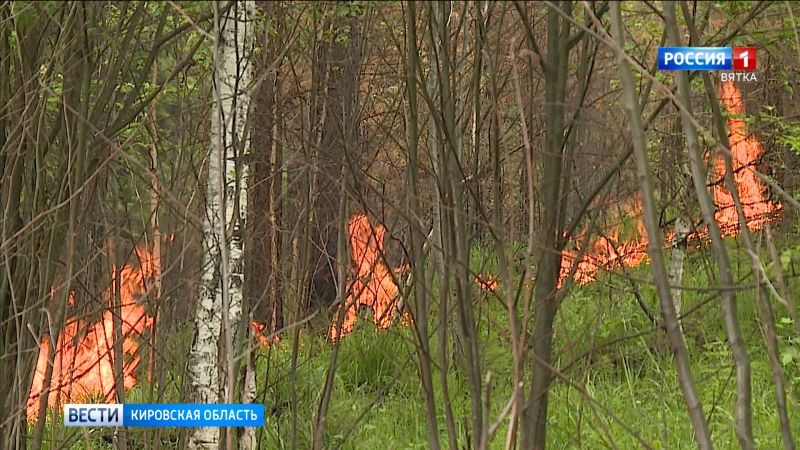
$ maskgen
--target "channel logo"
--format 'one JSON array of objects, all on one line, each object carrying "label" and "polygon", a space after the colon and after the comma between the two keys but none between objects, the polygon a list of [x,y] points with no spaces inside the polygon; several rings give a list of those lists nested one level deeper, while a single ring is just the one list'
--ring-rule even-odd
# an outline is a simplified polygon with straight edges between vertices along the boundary
[{"label": "channel logo", "polygon": [[756,69],[757,63],[756,48],[752,47],[735,47],[733,50],[733,70],[742,71],[751,71]]},{"label": "channel logo", "polygon": [[64,426],[89,426],[104,427],[123,426],[123,404],[64,404]]},{"label": "channel logo", "polygon": [[754,71],[757,67],[757,57],[756,48],[750,47],[658,47],[658,70],[693,70],[716,71]]},{"label": "channel logo", "polygon": [[64,409],[64,425],[70,427],[238,427],[264,427],[264,404],[65,404]]}]

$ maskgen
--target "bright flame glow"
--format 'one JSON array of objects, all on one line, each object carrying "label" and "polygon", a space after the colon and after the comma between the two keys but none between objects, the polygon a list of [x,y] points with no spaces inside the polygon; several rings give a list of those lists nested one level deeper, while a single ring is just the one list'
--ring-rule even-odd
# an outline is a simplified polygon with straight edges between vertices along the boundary
[{"label": "bright flame glow", "polygon": [[[383,258],[386,229],[381,224],[374,228],[365,214],[357,214],[350,219],[348,227],[349,233],[351,256],[353,267],[348,275],[345,317],[341,329],[341,335],[345,335],[353,329],[357,321],[358,308],[363,305],[372,309],[374,323],[381,328],[387,328],[391,325],[395,312],[393,307],[399,290],[393,275],[404,272],[407,268],[402,268],[392,271],[385,264]],[[330,329],[330,338],[334,341],[341,337],[335,320]],[[334,317],[338,318],[339,310]]]},{"label": "bright flame glow", "polygon": [[263,334],[266,328],[266,324],[255,321],[251,321],[249,326],[253,329],[255,337],[258,339],[260,347],[266,349],[272,344],[276,344],[280,343],[280,337],[276,335],[270,339]]},{"label": "bright flame glow", "polygon": [[[746,124],[743,118],[744,108],[741,94],[732,81],[721,84],[720,98],[725,108],[731,116],[727,119],[729,145],[732,158],[733,175],[742,207],[746,218],[748,228],[752,230],[762,229],[763,225],[773,219],[774,215],[781,210],[782,205],[770,202],[763,198],[764,186],[753,170],[754,166],[763,152],[760,142],[753,136],[748,135]],[[722,228],[723,235],[735,235],[739,227],[739,222],[732,195],[724,187],[725,164],[721,154],[717,154],[714,163],[714,172],[717,182],[714,188],[714,193],[716,208],[715,218]]]},{"label": "bright flame glow", "polygon": [[[730,115],[727,122],[730,151],[732,155],[733,176],[741,202],[748,228],[752,230],[759,230],[766,223],[772,220],[782,208],[781,204],[771,202],[764,198],[764,186],[753,170],[756,163],[763,152],[760,142],[753,136],[748,136],[745,120],[741,116],[744,111],[741,94],[733,82],[724,82],[720,88],[720,98],[724,108]],[[585,285],[595,280],[599,269],[611,270],[622,267],[636,267],[647,259],[647,249],[648,241],[641,217],[641,206],[637,200],[635,210],[626,211],[630,217],[636,218],[639,235],[637,239],[626,242],[618,242],[618,228],[612,231],[610,239],[602,236],[595,238],[584,253],[576,268],[573,279],[580,285]],[[713,189],[715,205],[715,217],[725,237],[737,234],[739,229],[739,222],[732,196],[725,186],[723,178],[725,174],[724,160],[718,151],[714,161],[715,182]],[[569,274],[579,250],[563,250],[559,286]],[[698,239],[707,235],[707,230],[700,230],[689,239]],[[667,243],[671,242],[674,233],[670,232],[664,237]],[[578,235],[577,241],[582,241]]]},{"label": "bright flame glow", "polygon": [[[637,235],[631,240],[627,242],[620,240],[620,234],[621,222],[616,225],[607,236],[599,236],[590,241],[589,246],[578,263],[573,279],[580,285],[584,285],[594,281],[599,270],[604,269],[618,269],[622,267],[636,267],[647,259],[647,237],[641,214],[641,201],[635,196],[633,204],[621,204],[622,209],[626,215],[635,219]],[[563,250],[559,286],[568,275],[579,252],[577,245],[575,249]],[[576,240],[582,243],[584,235],[579,235]]]},{"label": "bright flame glow", "polygon": [[479,288],[485,291],[493,293],[497,291],[499,284],[498,280],[490,273],[484,274],[480,273],[475,276],[475,281]]},{"label": "bright flame glow", "polygon": [[[90,325],[79,319],[67,319],[63,332],[58,337],[47,407],[55,407],[58,403],[80,402],[94,396],[103,396],[108,403],[115,401],[113,312],[110,307],[104,311],[102,321]],[[146,281],[160,275],[160,268],[150,252],[137,247],[136,252],[140,262],[138,269],[125,264],[120,271],[114,270],[112,277],[120,276],[121,321],[123,338],[122,351],[127,357],[122,370],[124,389],[135,387],[137,381],[133,373],[139,365],[140,358],[137,354],[139,346],[137,339],[146,329],[152,327],[153,319],[145,313],[145,308],[137,303],[136,298],[146,290]],[[49,337],[43,336],[31,390],[27,403],[27,415],[30,422],[38,419],[39,399],[44,389],[45,375],[50,348]],[[112,287],[105,297],[114,299],[116,280],[112,279]],[[74,295],[70,292],[70,303],[74,302]]]}]

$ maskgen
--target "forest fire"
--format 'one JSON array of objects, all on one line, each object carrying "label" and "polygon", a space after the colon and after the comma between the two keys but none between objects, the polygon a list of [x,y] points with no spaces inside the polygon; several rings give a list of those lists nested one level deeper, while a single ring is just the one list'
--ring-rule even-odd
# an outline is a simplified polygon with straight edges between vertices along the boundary
[{"label": "forest fire", "polygon": [[250,326],[253,331],[253,334],[259,342],[260,347],[266,349],[272,344],[276,344],[280,343],[280,337],[277,335],[273,336],[271,339],[266,336],[265,337],[266,325],[267,324],[255,321],[251,321]]},{"label": "forest fire", "polygon": [[[75,318],[68,319],[57,341],[56,354],[47,402],[50,407],[69,401],[76,402],[98,396],[108,401],[115,401],[114,352],[114,323],[112,309],[106,308],[100,322],[91,323]],[[389,328],[396,313],[394,305],[399,291],[395,276],[405,269],[390,269],[383,258],[386,229],[383,225],[373,226],[365,214],[357,214],[350,219],[348,225],[352,266],[347,276],[347,297],[338,312],[345,315],[340,329],[335,320],[329,330],[333,341],[352,331],[358,319],[358,309],[365,306],[372,311],[374,323],[381,328]],[[727,121],[735,181],[749,228],[755,231],[774,218],[783,206],[765,199],[763,184],[752,170],[764,151],[756,138],[748,135],[745,120],[739,116],[743,113],[742,96],[732,82],[721,85],[721,102],[730,116]],[[623,233],[619,223],[607,234],[591,239],[578,262],[579,247],[563,251],[560,284],[567,277],[575,263],[574,281],[582,285],[595,281],[598,271],[638,266],[647,259],[647,237],[642,223],[640,202],[635,200],[622,205],[623,216],[635,219],[634,230]],[[139,337],[154,321],[136,299],[147,290],[147,280],[159,275],[160,269],[150,252],[137,247],[138,267],[127,265],[113,274],[120,276],[122,352],[125,356],[122,372],[123,383],[126,390],[137,383],[134,373],[139,364]],[[718,151],[713,160],[714,176],[713,191],[716,208],[715,218],[726,236],[736,235],[739,227],[733,199],[722,178],[725,172],[723,156]],[[33,381],[27,404],[28,420],[37,420],[39,400],[45,388],[45,372],[50,351],[49,339],[45,337],[40,348]],[[481,289],[492,292],[498,289],[498,280],[491,274],[478,274],[474,280]],[[262,347],[278,342],[264,337],[264,325],[253,321],[252,326]],[[116,293],[113,286],[104,296],[110,302]],[[706,232],[700,230],[690,237],[700,239]],[[668,243],[671,239],[669,232],[666,237]]]},{"label": "forest fire", "polygon": [[[393,306],[399,290],[392,273],[401,273],[403,269],[390,270],[386,265],[383,258],[386,229],[381,224],[373,228],[365,214],[357,214],[350,219],[348,227],[352,262],[354,266],[348,275],[348,293],[345,303],[345,316],[340,331],[335,320],[330,329],[330,336],[333,341],[353,330],[357,320],[359,306],[365,306],[372,309],[374,323],[381,328],[387,328],[391,325],[395,312]],[[334,317],[338,317],[339,309]]]},{"label": "forest fire", "polygon": [[[51,408],[61,403],[78,402],[94,397],[101,397],[110,402],[115,401],[114,352],[114,320],[112,311],[109,307],[103,313],[102,320],[93,324],[75,318],[67,319],[64,329],[58,338],[47,404]],[[122,371],[124,388],[129,389],[136,385],[137,380],[133,373],[139,365],[140,358],[137,354],[139,346],[138,337],[148,328],[152,327],[153,319],[145,313],[145,307],[137,303],[137,297],[146,291],[146,281],[160,274],[160,268],[150,252],[137,247],[136,251],[139,261],[139,268],[126,265],[112,274],[112,288],[104,295],[110,301],[115,297],[116,275],[120,275],[120,281],[122,353],[126,356]],[[45,375],[50,349],[48,336],[43,336],[33,381],[27,404],[27,414],[29,421],[37,421],[39,412],[39,399],[45,387]],[[75,299],[72,293],[70,299]]]},{"label": "forest fire", "polygon": [[[756,138],[748,134],[745,120],[741,116],[744,112],[743,100],[740,92],[732,82],[722,83],[720,91],[720,99],[730,116],[727,121],[728,133],[734,180],[749,229],[758,230],[774,218],[775,214],[781,210],[782,205],[768,201],[763,197],[764,185],[752,169],[764,151],[761,144]],[[715,217],[722,229],[723,235],[732,235],[736,233],[739,223],[732,195],[724,187],[725,166],[723,156],[719,154],[715,156],[714,172],[716,179],[714,190],[716,209]]]},{"label": "forest fire", "polygon": [[[647,257],[647,239],[641,214],[641,203],[638,197],[634,197],[634,202],[621,204],[621,210],[626,216],[635,218],[637,234],[634,239],[625,240],[620,238],[622,224],[619,220],[608,235],[595,237],[590,243],[589,248],[577,264],[573,279],[580,284],[584,285],[595,280],[596,275],[600,269],[611,269],[625,267],[635,267],[642,263]],[[576,259],[579,252],[577,248],[573,250],[563,250],[562,255],[562,262],[559,284],[568,276],[573,263]],[[579,235],[575,240],[579,242],[583,240],[584,235]]]},{"label": "forest fire", "polygon": [[479,288],[485,291],[493,293],[497,291],[499,284],[498,280],[490,273],[482,274],[484,273],[478,273],[475,278],[475,282]]},{"label": "forest fire", "polygon": [[[782,207],[779,203],[773,203],[764,197],[764,185],[752,169],[764,151],[761,144],[755,137],[748,135],[745,121],[741,116],[744,112],[742,96],[734,83],[729,81],[722,84],[720,88],[720,99],[729,116],[727,122],[730,151],[732,156],[733,176],[749,229],[758,230],[766,223],[772,220]],[[630,217],[634,217],[639,231],[637,239],[627,242],[618,242],[618,226],[611,234],[611,238],[601,236],[594,239],[578,262],[573,278],[579,285],[585,285],[595,280],[597,273],[600,269],[610,270],[622,267],[633,268],[645,261],[647,256],[647,237],[642,223],[641,208],[636,201],[637,207],[635,211],[627,211]],[[724,182],[725,168],[723,156],[717,152],[714,161],[714,178],[713,190],[715,206],[715,216],[724,236],[733,236],[739,231],[739,222],[732,195],[727,189]],[[578,248],[563,251],[559,286],[568,276],[579,252]],[[707,235],[707,231],[701,230],[689,236],[696,239]],[[673,237],[670,231],[664,238],[668,244]]]}]

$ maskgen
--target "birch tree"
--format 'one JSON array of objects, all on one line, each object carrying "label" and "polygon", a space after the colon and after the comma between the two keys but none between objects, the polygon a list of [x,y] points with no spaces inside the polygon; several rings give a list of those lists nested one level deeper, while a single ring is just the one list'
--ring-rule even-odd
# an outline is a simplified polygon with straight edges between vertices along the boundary
[{"label": "birch tree", "polygon": [[[433,379],[433,369],[430,354],[430,333],[427,320],[430,306],[430,292],[426,290],[427,282],[425,267],[422,263],[425,245],[425,234],[420,228],[411,226],[411,273],[419,277],[421,282],[413,281],[413,310],[416,318],[414,322],[419,342],[418,346],[420,379],[425,395],[428,430],[428,444],[431,449],[440,449],[440,442]],[[419,52],[417,40],[417,17],[414,3],[410,2],[404,13],[406,32],[406,43],[407,57],[405,62],[406,76],[407,107],[406,111],[407,117],[406,138],[408,150],[407,181],[407,193],[408,209],[418,217],[422,216],[420,202],[418,149],[420,137],[417,97],[417,69],[419,61]],[[438,214],[435,207],[432,214]]]},{"label": "birch tree", "polygon": [[[691,176],[688,168],[682,160],[685,155],[681,152],[680,156],[676,159],[677,173],[676,177],[679,203],[678,208],[678,214],[675,219],[673,229],[674,235],[671,245],[669,268],[669,283],[671,287],[671,294],[676,316],[679,320],[679,330],[683,335],[683,327],[680,321],[682,301],[684,267],[686,258],[688,239],[691,229],[691,217],[689,213],[689,201],[691,181]],[[683,147],[683,139],[676,139],[676,144],[672,147],[678,149]]]},{"label": "birch tree", "polygon": [[[232,401],[236,359],[234,357],[235,330],[242,317],[243,257],[243,235],[247,206],[246,183],[246,157],[249,149],[246,126],[246,120],[249,103],[250,63],[252,36],[252,18],[253,5],[251,1],[225,1],[213,3],[215,24],[213,92],[213,108],[211,128],[211,147],[209,159],[205,217],[203,233],[203,268],[195,316],[196,334],[190,355],[189,374],[195,394],[194,401],[201,403],[218,403],[221,396],[226,403]],[[191,448],[219,448],[219,431],[215,428],[197,428],[192,431],[189,440]],[[221,335],[224,339],[226,377],[220,377],[221,359],[219,353]]]}]

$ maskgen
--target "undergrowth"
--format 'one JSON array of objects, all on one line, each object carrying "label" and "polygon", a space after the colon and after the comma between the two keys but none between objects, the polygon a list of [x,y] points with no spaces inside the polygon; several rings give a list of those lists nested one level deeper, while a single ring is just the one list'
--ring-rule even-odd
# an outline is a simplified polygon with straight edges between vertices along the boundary
[{"label": "undergrowth", "polygon": [[[555,327],[556,367],[562,370],[551,392],[547,448],[640,448],[645,446],[676,449],[696,447],[669,348],[658,324],[660,313],[656,292],[647,282],[630,283],[626,278],[650,280],[648,264],[635,269],[601,274],[596,282],[573,289],[562,304]],[[325,428],[325,449],[428,449],[425,393],[420,383],[412,327],[399,325],[383,331],[368,323],[361,323],[340,344],[334,387]],[[291,371],[293,343],[289,337],[268,348],[258,350],[258,400],[266,405],[266,424],[259,434],[262,449],[289,449],[293,438],[300,449],[311,448],[314,418],[334,346],[319,333],[303,332],[300,338],[296,372]],[[686,262],[683,323],[696,383],[716,448],[738,448],[733,426],[735,382],[718,299],[708,287],[716,284],[701,252],[691,252]],[[738,291],[740,320],[752,363],[753,423],[757,448],[777,448],[781,446],[774,387],[753,289]],[[510,399],[513,374],[507,312],[500,298],[503,286],[497,294],[481,292],[477,299],[482,368],[493,373],[490,425],[494,423]],[[774,302],[784,369],[793,394],[800,385],[800,343],[784,307]],[[470,439],[468,386],[452,362],[446,381],[460,448],[465,448]],[[108,429],[67,430],[57,425],[46,429],[47,436],[54,432],[74,448],[102,448],[111,446]],[[179,401],[182,381],[179,369],[166,375],[163,403]],[[447,437],[441,378],[438,369],[433,376],[440,437]],[[162,350],[179,349],[169,357],[179,361],[186,347],[188,330],[175,330]],[[475,272],[498,272],[490,252],[477,251],[472,265]],[[741,278],[750,273],[745,256],[732,239],[729,243],[735,269]],[[140,376],[141,385],[127,394],[128,402],[147,402],[151,398],[146,376]],[[177,447],[179,430],[164,429],[159,436],[161,447]],[[131,443],[153,442],[154,430],[127,430]],[[490,448],[503,449],[509,420],[502,420]],[[790,419],[796,435],[800,432],[800,409],[790,401]],[[437,340],[434,335],[430,345],[436,366]],[[438,318],[435,312],[430,318],[430,329],[435,333]],[[794,278],[788,278],[795,291],[798,287]],[[296,401],[296,418],[292,412],[293,397]],[[531,367],[525,366],[525,382]]]}]

